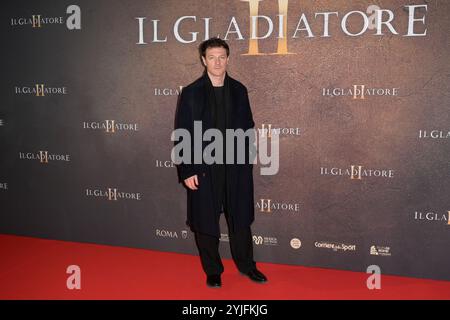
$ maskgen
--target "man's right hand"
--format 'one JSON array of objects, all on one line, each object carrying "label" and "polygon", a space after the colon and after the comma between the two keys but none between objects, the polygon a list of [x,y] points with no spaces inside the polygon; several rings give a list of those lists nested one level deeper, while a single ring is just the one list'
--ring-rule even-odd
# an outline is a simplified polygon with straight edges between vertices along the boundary
[{"label": "man's right hand", "polygon": [[184,180],[185,185],[192,190],[197,190],[198,188],[196,187],[200,184],[198,184],[198,179],[197,175],[194,175]]}]

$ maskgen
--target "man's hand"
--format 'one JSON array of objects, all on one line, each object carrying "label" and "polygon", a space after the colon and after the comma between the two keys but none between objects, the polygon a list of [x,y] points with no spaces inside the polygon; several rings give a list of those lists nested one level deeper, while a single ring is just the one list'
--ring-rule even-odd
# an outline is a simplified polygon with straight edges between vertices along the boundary
[{"label": "man's hand", "polygon": [[200,184],[198,184],[198,179],[197,175],[194,175],[184,180],[185,185],[192,190],[197,190],[198,188],[196,187]]}]

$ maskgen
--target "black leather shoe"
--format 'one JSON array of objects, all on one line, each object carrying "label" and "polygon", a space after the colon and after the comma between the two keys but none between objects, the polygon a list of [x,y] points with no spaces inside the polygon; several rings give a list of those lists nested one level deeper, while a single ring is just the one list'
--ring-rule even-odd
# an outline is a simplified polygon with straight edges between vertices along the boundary
[{"label": "black leather shoe", "polygon": [[268,281],[267,277],[261,272],[255,268],[244,274],[245,275],[248,277],[253,281],[259,283],[264,283]]},{"label": "black leather shoe", "polygon": [[207,284],[208,286],[213,288],[217,288],[221,287],[222,283],[221,282],[221,276],[219,275],[208,275],[207,278]]}]

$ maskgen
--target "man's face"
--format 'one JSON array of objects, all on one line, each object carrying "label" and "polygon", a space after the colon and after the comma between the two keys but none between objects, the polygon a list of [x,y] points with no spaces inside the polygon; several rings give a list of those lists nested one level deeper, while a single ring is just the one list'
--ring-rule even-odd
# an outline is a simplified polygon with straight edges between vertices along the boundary
[{"label": "man's face", "polygon": [[202,57],[203,62],[207,69],[209,73],[215,76],[222,76],[225,74],[228,63],[229,57],[227,57],[226,49],[222,47],[216,47],[212,48],[207,48],[205,54],[206,57]]}]

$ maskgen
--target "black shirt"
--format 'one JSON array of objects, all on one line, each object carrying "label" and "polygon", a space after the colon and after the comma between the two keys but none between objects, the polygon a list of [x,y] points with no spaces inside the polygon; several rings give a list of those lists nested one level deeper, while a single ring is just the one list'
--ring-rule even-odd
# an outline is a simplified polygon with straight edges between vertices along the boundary
[{"label": "black shirt", "polygon": [[215,97],[216,101],[215,120],[214,118],[215,123],[215,127],[221,131],[223,135],[225,134],[226,124],[226,116],[224,98],[224,86],[220,86],[222,87],[213,87],[214,89]]}]

